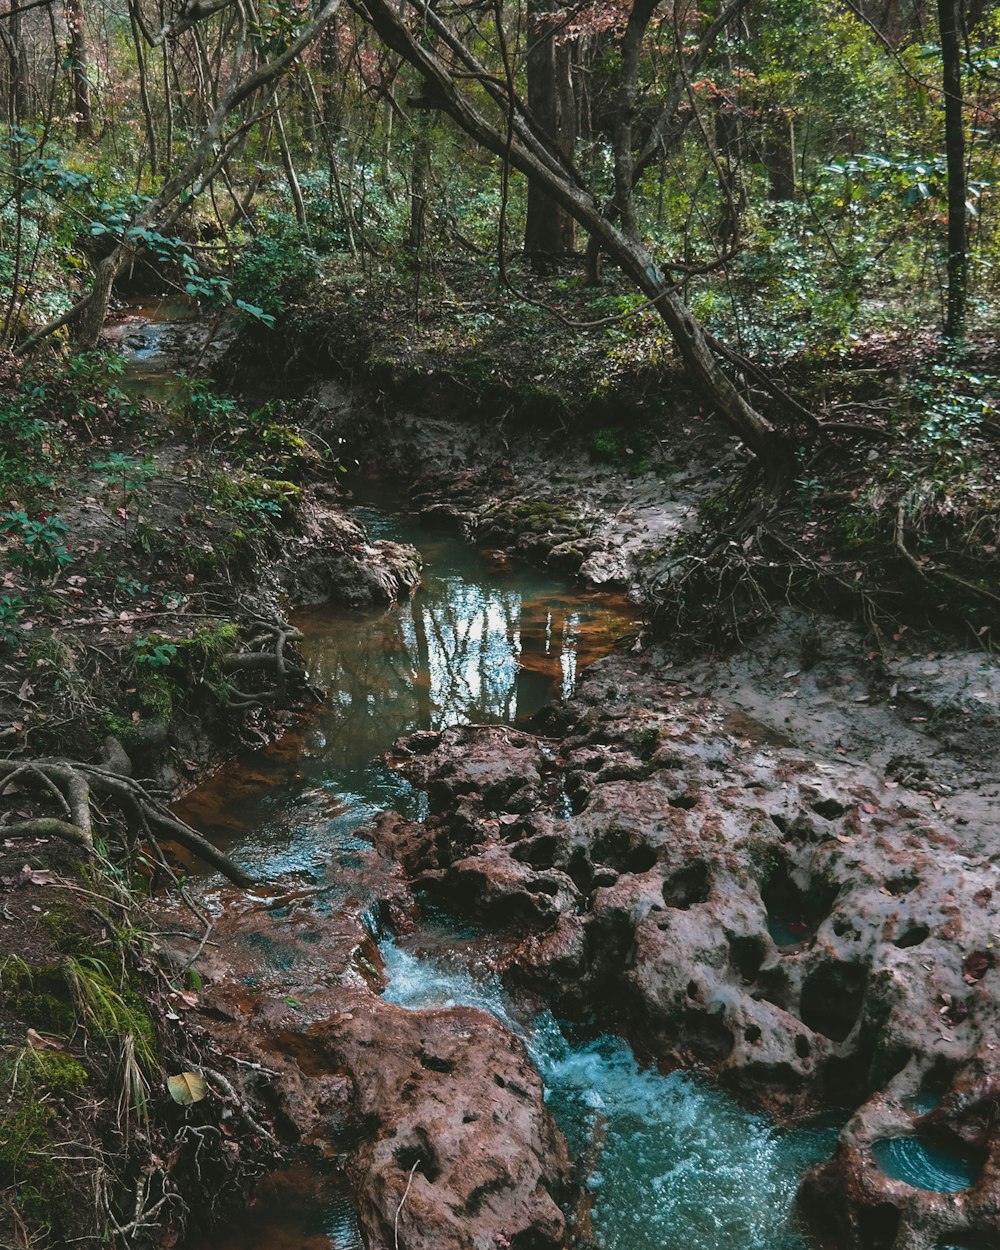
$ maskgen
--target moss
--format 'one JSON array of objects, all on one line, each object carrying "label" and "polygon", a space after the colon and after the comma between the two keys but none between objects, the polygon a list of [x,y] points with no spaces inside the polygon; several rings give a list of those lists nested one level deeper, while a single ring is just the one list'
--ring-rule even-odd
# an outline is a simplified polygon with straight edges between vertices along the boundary
[{"label": "moss", "polygon": [[[293,459],[308,456],[311,450],[308,443],[296,429],[278,421],[266,419],[254,424],[253,428],[241,437],[237,445],[245,453],[259,456],[263,448],[267,451],[270,459]],[[274,416],[274,405],[269,405],[258,414],[258,417]]]},{"label": "moss", "polygon": [[0,1081],[11,1092],[0,1120],[0,1190],[12,1190],[19,1213],[28,1225],[47,1230],[56,1238],[69,1234],[75,1217],[76,1199],[71,1178],[56,1156],[66,1152],[52,1150],[60,1130],[59,1118],[52,1105],[53,1097],[82,1091],[90,1079],[87,1069],[74,1057],[59,1051],[27,1049],[0,1065]]},{"label": "moss", "polygon": [[48,1228],[57,1228],[59,1210],[67,1197],[63,1175],[55,1160],[47,1155],[46,1149],[50,1144],[54,1113],[46,1106],[26,1097],[0,1118],[0,1188],[13,1190],[19,1211],[28,1223]]},{"label": "moss", "polygon": [[76,1019],[66,981],[58,964],[30,967],[19,960],[9,959],[0,970],[0,984],[6,1009],[27,1027],[32,1028],[41,1033],[63,1036],[71,1035],[76,1026]]},{"label": "moss", "polygon": [[750,862],[756,870],[757,879],[760,886],[765,886],[784,868],[784,862],[780,853],[774,845],[762,839],[755,839],[748,844],[747,854]]},{"label": "moss", "polygon": [[143,672],[137,680],[137,697],[140,710],[146,718],[169,722],[173,715],[175,701],[179,692],[177,684],[162,672]]},{"label": "moss", "polygon": [[68,954],[94,954],[98,952],[89,937],[85,922],[78,911],[72,907],[61,904],[51,904],[42,916],[42,922],[59,950]]},{"label": "moss", "polygon": [[127,752],[138,749],[146,745],[148,739],[145,728],[141,722],[135,722],[130,718],[105,712],[99,719],[99,730],[105,736],[110,735],[118,739]]},{"label": "moss", "polygon": [[648,759],[659,745],[660,731],[654,725],[633,731],[629,736],[628,743],[634,753],[641,759]]},{"label": "moss", "polygon": [[61,1051],[43,1049],[31,1051],[25,1062],[24,1067],[26,1079],[36,1085],[41,1085],[55,1093],[78,1092],[89,1082],[90,1076],[86,1068],[73,1056]]},{"label": "moss", "polygon": [[290,481],[256,474],[243,473],[214,480],[212,492],[215,505],[224,510],[247,501],[258,500],[279,505],[286,514],[301,498],[302,488]]}]

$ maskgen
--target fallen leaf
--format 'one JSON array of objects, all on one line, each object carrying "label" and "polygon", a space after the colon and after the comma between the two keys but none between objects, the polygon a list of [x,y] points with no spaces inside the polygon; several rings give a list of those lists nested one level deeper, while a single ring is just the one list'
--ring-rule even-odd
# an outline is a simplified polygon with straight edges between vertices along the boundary
[{"label": "fallen leaf", "polygon": [[204,1099],[207,1095],[207,1082],[202,1075],[192,1072],[186,1072],[168,1077],[167,1084],[170,1095],[175,1102],[183,1106],[191,1105]]},{"label": "fallen leaf", "polygon": [[988,953],[983,951],[975,951],[966,956],[962,966],[963,970],[963,980],[970,984],[978,982],[985,974],[991,964],[991,959]]}]

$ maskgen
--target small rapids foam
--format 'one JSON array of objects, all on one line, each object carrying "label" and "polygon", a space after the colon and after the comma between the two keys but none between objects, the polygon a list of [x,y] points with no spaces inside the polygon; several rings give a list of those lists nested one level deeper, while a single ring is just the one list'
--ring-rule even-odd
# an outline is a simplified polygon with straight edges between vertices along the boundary
[{"label": "small rapids foam", "polygon": [[586,1185],[590,1191],[593,1234],[605,1250],[800,1250],[808,1244],[793,1222],[792,1207],[803,1170],[829,1155],[837,1134],[835,1127],[780,1132],[763,1116],[750,1114],[711,1084],[680,1071],[666,1076],[640,1067],[626,1042],[606,1036],[579,1041],[562,1029],[551,1013],[522,1017],[496,977],[474,977],[462,966],[417,956],[386,940],[381,946],[390,980],[385,998],[410,1008],[470,1005],[490,1012],[522,1037],[544,1081],[547,1101],[578,1160],[594,1160]]}]

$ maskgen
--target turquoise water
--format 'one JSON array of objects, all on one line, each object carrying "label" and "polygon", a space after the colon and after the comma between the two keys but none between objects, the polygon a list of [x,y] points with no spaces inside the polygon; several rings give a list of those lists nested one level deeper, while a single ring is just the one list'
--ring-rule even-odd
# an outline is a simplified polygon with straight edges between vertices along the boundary
[{"label": "turquoise water", "polygon": [[385,997],[410,1008],[470,1005],[489,1011],[522,1037],[545,1085],[547,1102],[569,1143],[573,1159],[590,1163],[585,1183],[591,1198],[591,1235],[603,1250],[802,1250],[808,1244],[791,1215],[802,1172],[831,1154],[837,1133],[836,1127],[780,1132],[766,1117],[751,1114],[707,1081],[679,1071],[666,1076],[640,1067],[627,1043],[616,1037],[579,1038],[546,1013],[525,1016],[513,1005],[496,977],[471,973],[461,959],[413,954],[389,939],[381,945],[390,982]]},{"label": "turquoise water", "polygon": [[[402,733],[470,722],[521,722],[554,697],[571,694],[581,668],[635,628],[626,605],[607,596],[591,595],[548,574],[486,560],[458,539],[431,534],[375,508],[358,510],[371,535],[418,544],[426,561],[424,585],[413,600],[385,609],[321,609],[299,617],[312,680],[332,693],[303,731],[226,769],[180,805],[181,814],[220,841],[241,864],[267,876],[292,871],[319,876],[332,859],[346,869],[366,843],[359,828],[387,806],[419,817],[422,798],[378,759]],[[432,955],[384,942],[391,1000],[412,1008],[462,1002],[489,1010],[522,1036],[545,1084],[547,1100],[587,1181],[592,1239],[601,1250],[803,1250],[807,1243],[791,1215],[803,1171],[832,1152],[835,1128],[781,1132],[763,1116],[751,1114],[706,1081],[678,1071],[666,1077],[640,1067],[627,1044],[618,1038],[576,1036],[547,1013],[527,1014],[513,1004],[490,969],[488,934],[473,939],[431,921],[420,939]],[[331,1248],[348,1250],[354,1243],[349,1221],[337,1231],[330,1211],[295,1223],[296,1229],[325,1227]]]},{"label": "turquoise water", "polygon": [[957,1149],[936,1144],[919,1135],[910,1135],[883,1139],[874,1144],[873,1153],[879,1165],[888,1176],[923,1190],[945,1193],[962,1191],[974,1184],[980,1171],[979,1164],[970,1155]]}]

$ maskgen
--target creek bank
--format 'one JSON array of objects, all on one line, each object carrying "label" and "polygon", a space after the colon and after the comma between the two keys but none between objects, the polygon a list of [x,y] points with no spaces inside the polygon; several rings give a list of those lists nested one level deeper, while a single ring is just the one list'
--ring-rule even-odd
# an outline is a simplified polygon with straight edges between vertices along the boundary
[{"label": "creek bank", "polygon": [[[337,508],[337,494],[318,454],[283,426],[198,390],[173,396],[170,411],[147,397],[131,400],[90,356],[72,374],[42,365],[52,436],[45,462],[24,460],[26,476],[4,479],[14,520],[4,531],[4,629],[0,678],[0,741],[4,745],[0,933],[0,1064],[10,1090],[0,1131],[0,1237],[13,1246],[37,1237],[88,1244],[173,1244],[202,1194],[211,1193],[220,1213],[242,1197],[273,1157],[273,1142],[233,1087],[225,1057],[182,1019],[187,974],[167,974],[147,953],[141,895],[176,877],[183,856],[173,854],[162,796],[183,792],[239,749],[262,746],[287,729],[318,696],[308,682],[286,614],[288,602],[388,602],[420,580],[417,553],[397,544],[374,542]],[[209,1071],[215,1118],[186,1117],[166,1093],[165,1077],[194,1065]],[[165,361],[156,335],[141,390],[154,393]],[[40,486],[34,475],[51,460],[52,480]],[[69,1151],[77,1163],[68,1172],[56,1160]],[[44,535],[32,546],[36,511]],[[236,1132],[225,1134],[219,1126],[235,1116]],[[3,382],[20,386],[14,364]]]},{"label": "creek bank", "polygon": [[[662,654],[610,658],[587,669],[576,697],[551,713],[556,743],[502,728],[463,727],[406,738],[397,751],[398,766],[427,793],[430,814],[422,824],[389,812],[375,823],[375,845],[398,860],[415,889],[443,905],[508,931],[511,941],[500,962],[506,976],[541,993],[559,1012],[620,1027],[661,1064],[705,1067],[724,1084],[785,1118],[797,1119],[832,1105],[858,1107],[833,1160],[816,1171],[803,1188],[803,1209],[821,1230],[836,1214],[835,1246],[863,1250],[876,1223],[886,1246],[928,1250],[945,1234],[997,1236],[996,1171],[1000,1150],[996,1119],[1000,1001],[992,942],[1000,908],[991,807],[968,789],[954,811],[933,791],[922,794],[895,780],[882,761],[852,762],[779,740],[777,731],[670,676]],[[914,1189],[881,1173],[870,1150],[876,1139],[921,1130],[976,1150],[985,1162],[972,1187],[946,1198]],[[937,1110],[921,1114],[913,1101],[932,1089],[942,1098]]]},{"label": "creek bank", "polygon": [[[740,642],[771,619],[775,605],[786,601],[863,619],[891,635],[902,625],[967,636],[995,632],[1000,543],[994,503],[999,454],[989,415],[995,382],[991,342],[970,344],[969,373],[940,366],[933,342],[875,333],[825,355],[789,359],[779,368],[785,388],[799,397],[795,417],[776,404],[774,419],[789,435],[791,462],[778,482],[764,482],[772,466],[758,466],[684,384],[673,356],[645,340],[646,322],[573,331],[538,311],[504,318],[496,293],[478,289],[466,302],[443,298],[413,321],[411,301],[390,276],[368,275],[360,291],[348,294],[349,275],[327,275],[306,301],[289,306],[276,333],[249,326],[219,362],[220,375],[234,388],[280,384],[305,398],[308,423],[370,471],[395,474],[419,493],[421,507],[537,561],[552,560],[571,572],[638,586],[661,636],[687,640],[689,650]],[[545,300],[558,306],[565,297],[557,281]],[[452,279],[462,289],[478,280],[465,271]],[[977,420],[961,423],[954,414],[967,405]],[[619,510],[637,524],[613,524]],[[473,330],[472,322],[486,319],[489,331]],[[944,375],[955,394],[943,395]]]}]

